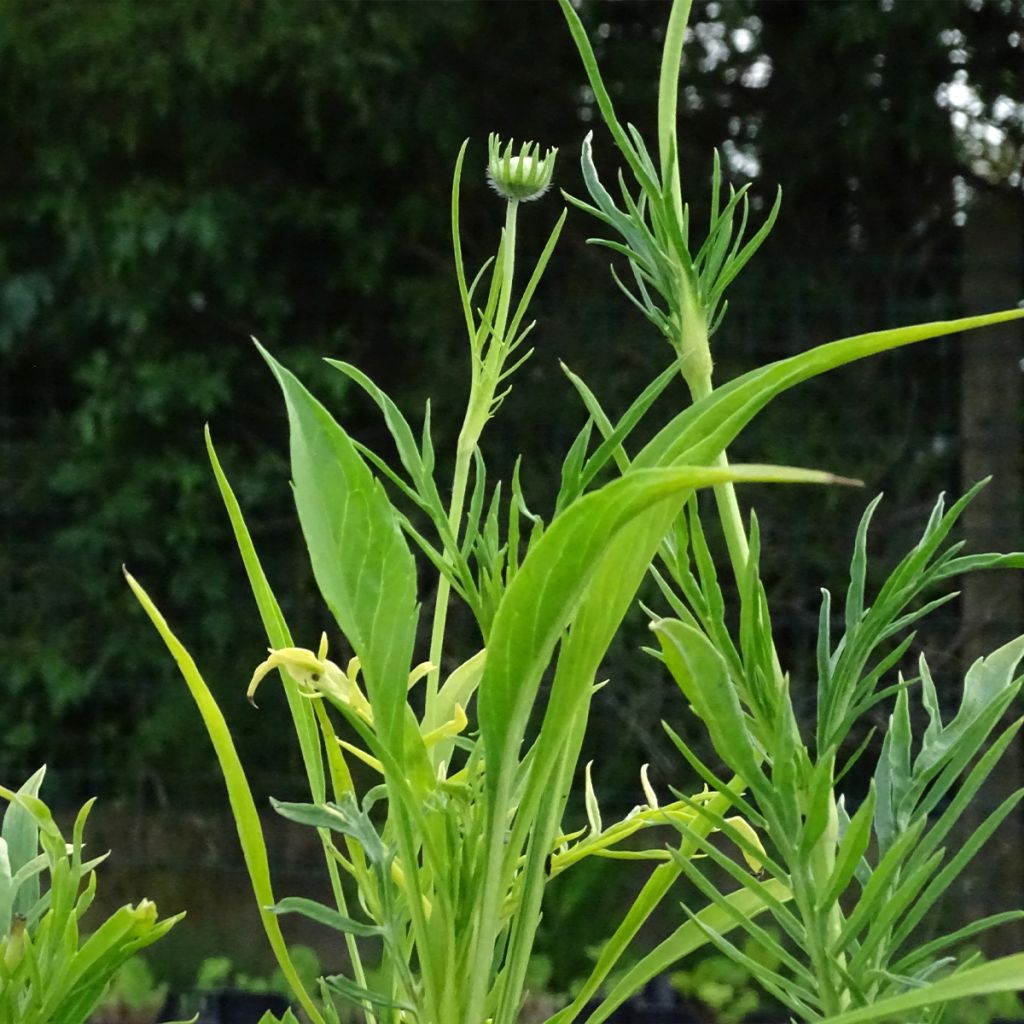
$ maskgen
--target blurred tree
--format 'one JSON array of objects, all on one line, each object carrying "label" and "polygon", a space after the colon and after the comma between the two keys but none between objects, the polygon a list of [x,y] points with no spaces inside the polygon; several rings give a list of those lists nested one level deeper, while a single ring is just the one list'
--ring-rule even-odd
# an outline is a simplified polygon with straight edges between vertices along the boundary
[{"label": "blurred tree", "polygon": [[[561,146],[558,183],[580,193],[576,156],[583,134],[593,127],[598,162],[611,171],[616,163],[556,5],[479,1],[443,4],[301,2],[0,0],[0,124],[9,157],[0,168],[0,432],[4,446],[2,597],[6,722],[0,774],[18,773],[50,752],[54,735],[88,776],[153,777],[158,790],[213,763],[196,732],[187,695],[126,594],[117,567],[126,561],[164,603],[266,770],[287,774],[295,751],[278,736],[274,696],[261,716],[249,714],[240,692],[264,645],[202,450],[200,424],[207,419],[296,633],[315,635],[323,626],[287,495],[283,411],[247,338],[254,333],[305,376],[368,444],[388,447],[373,410],[316,360],[327,352],[360,364],[413,415],[432,392],[438,445],[452,438],[463,388],[464,348],[451,277],[447,218],[451,168],[461,138],[471,136],[463,225],[473,263],[491,249],[501,214],[482,184],[483,138],[491,130]],[[713,145],[733,182],[753,181],[756,205],[784,184],[784,211],[764,252],[734,287],[733,306],[715,343],[720,379],[828,337],[957,311],[963,224],[971,188],[1020,189],[1021,0],[890,2],[697,2],[681,84],[685,177],[697,210],[705,199]],[[901,545],[937,489],[956,488],[958,345],[945,343],[888,357],[796,394],[768,412],[758,442],[737,455],[824,466],[895,491],[876,537],[879,558]],[[538,349],[490,435],[495,464],[507,472],[518,450],[527,453],[530,498],[542,509],[558,478],[551,456],[581,425],[556,359],[583,373],[616,410],[669,358],[660,341],[606,283],[607,254],[582,246],[594,225],[574,214],[538,302]],[[817,585],[841,582],[859,495],[754,491],[767,535],[774,606],[798,669],[816,623]],[[664,2],[581,4],[622,114],[651,133]],[[649,724],[678,711],[678,696],[649,684],[651,666],[636,653],[645,623],[637,616],[635,640],[612,659],[594,749],[625,721],[638,751],[602,768],[629,806],[640,760],[677,771]],[[524,247],[537,246],[558,210],[553,197],[524,217]]]},{"label": "blurred tree", "polygon": [[[502,213],[483,185],[484,139],[489,130],[560,146],[558,184],[581,194],[577,158],[582,135],[594,128],[597,162],[611,172],[617,164],[556,5],[497,0],[410,4],[385,0],[179,0],[169,3],[0,0],[0,127],[7,157],[0,165],[0,524],[0,618],[5,712],[0,777],[17,778],[50,756],[71,800],[78,787],[156,797],[219,801],[220,784],[185,689],[126,592],[118,568],[125,561],[159,599],[219,694],[248,760],[280,797],[294,781],[295,747],[278,727],[284,702],[269,690],[262,715],[245,705],[241,690],[265,646],[203,451],[200,425],[207,420],[296,635],[315,637],[327,623],[316,601],[288,495],[284,412],[247,336],[255,334],[308,380],[367,444],[388,449],[374,410],[317,360],[333,353],[362,366],[414,417],[430,392],[439,449],[456,431],[466,361],[449,255],[448,199],[456,149],[470,135],[463,216],[468,259],[475,264],[492,249]],[[735,184],[751,181],[760,210],[779,181],[786,191],[781,218],[765,250],[733,288],[732,308],[714,344],[720,379],[833,336],[958,312],[970,196],[984,187],[1020,207],[1024,4],[1019,0],[828,0],[696,2],[681,84],[685,180],[696,210],[703,208],[713,145]],[[960,347],[955,341],[898,353],[805,388],[766,413],[756,444],[740,445],[737,456],[823,466],[890,490],[871,552],[879,563],[903,546],[939,488],[957,489]],[[668,358],[668,351],[608,284],[605,253],[583,246],[595,225],[573,213],[537,304],[537,349],[489,437],[494,466],[505,474],[523,450],[531,503],[543,509],[558,480],[554,461],[583,421],[556,362],[564,358],[618,411]],[[798,679],[809,662],[819,585],[841,586],[861,494],[760,489],[750,493],[762,514],[773,604]],[[679,694],[651,683],[652,665],[638,653],[647,623],[638,613],[630,637],[610,660],[592,732],[598,779],[628,808],[639,799],[636,768],[650,759],[656,785],[678,781],[679,766],[653,725],[664,716],[685,730]],[[581,6],[621,113],[651,136],[664,2],[585,0]],[[537,247],[558,211],[552,196],[522,219],[523,246]]]}]

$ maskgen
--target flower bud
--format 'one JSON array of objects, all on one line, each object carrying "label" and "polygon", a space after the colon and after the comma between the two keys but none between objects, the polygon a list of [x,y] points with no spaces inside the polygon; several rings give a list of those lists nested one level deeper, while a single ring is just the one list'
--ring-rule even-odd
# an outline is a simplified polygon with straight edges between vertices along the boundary
[{"label": "flower bud", "polygon": [[157,923],[157,905],[148,899],[143,899],[139,904],[127,906],[128,915],[132,918],[132,924],[129,934],[132,938],[141,938],[148,934]]},{"label": "flower bud", "polygon": [[530,201],[539,198],[550,187],[557,151],[550,147],[542,159],[538,143],[524,143],[518,155],[513,155],[513,142],[509,142],[502,152],[501,141],[497,135],[493,133],[489,136],[487,177],[490,185],[499,195],[510,201]]},{"label": "flower bud", "polygon": [[14,914],[9,934],[0,940],[0,958],[2,958],[4,968],[10,972],[14,970],[23,958],[28,939],[26,927],[26,918],[20,914]]}]

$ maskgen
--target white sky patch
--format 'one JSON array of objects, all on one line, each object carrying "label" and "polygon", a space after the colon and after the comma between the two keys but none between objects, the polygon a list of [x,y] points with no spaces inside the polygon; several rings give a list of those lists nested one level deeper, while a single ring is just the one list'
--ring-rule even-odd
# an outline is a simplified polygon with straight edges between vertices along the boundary
[{"label": "white sky patch", "polygon": [[695,34],[705,53],[699,62],[701,70],[705,72],[710,72],[730,58],[731,51],[725,40],[726,36],[726,26],[721,22],[699,22],[695,27]]},{"label": "white sky patch", "polygon": [[732,174],[750,179],[756,179],[761,174],[761,164],[755,149],[751,147],[739,147],[733,139],[726,139],[722,144],[722,151],[726,165]]},{"label": "white sky patch", "polygon": [[736,29],[732,33],[731,38],[731,42],[733,49],[740,53],[747,53],[754,47],[756,39],[754,32],[748,27],[744,26]]},{"label": "white sky patch", "polygon": [[773,68],[771,59],[766,55],[761,55],[751,63],[750,67],[746,69],[742,76],[741,81],[746,88],[764,88],[770,80]]},{"label": "white sky patch", "polygon": [[[936,93],[936,101],[940,107],[948,111],[958,141],[974,173],[989,180],[1005,182],[1016,188],[1021,185],[1021,170],[1024,165],[1024,151],[1009,142],[1008,130],[1024,128],[1024,103],[1004,94],[998,96],[987,106],[971,82],[966,69],[958,68],[953,74],[952,80],[940,86]],[[954,30],[943,33],[943,42],[958,42],[950,37]]]}]

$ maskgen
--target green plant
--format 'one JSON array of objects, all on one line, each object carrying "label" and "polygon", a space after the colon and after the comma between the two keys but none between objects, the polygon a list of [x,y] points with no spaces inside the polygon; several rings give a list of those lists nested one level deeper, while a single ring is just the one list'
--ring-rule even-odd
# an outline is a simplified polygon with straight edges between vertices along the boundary
[{"label": "green plant", "polygon": [[[278,968],[268,975],[252,974],[239,970],[229,956],[222,955],[206,958],[200,963],[193,988],[200,991],[214,991],[225,989],[254,993],[277,992],[286,993],[289,989],[288,983]],[[290,956],[297,973],[307,987],[315,986],[316,980],[322,971],[318,955],[308,946],[290,945]]]},{"label": "green plant", "polygon": [[[758,914],[783,908],[799,894],[786,874],[759,881],[764,856],[750,822],[764,825],[764,813],[743,802],[736,779],[663,806],[642,773],[645,802],[620,822],[605,823],[587,770],[583,798],[589,827],[567,835],[562,823],[603,658],[649,572],[674,599],[673,583],[690,587],[684,555],[693,544],[704,584],[714,573],[694,509],[697,489],[715,488],[732,565],[744,596],[742,664],[772,685],[783,676],[758,612],[757,530],[748,538],[732,485],[737,482],[830,483],[841,479],[827,473],[771,466],[729,466],[725,449],[770,400],[803,380],[880,351],[1018,317],[1015,311],[860,335],[756,370],[714,391],[709,339],[726,311],[724,292],[770,231],[777,207],[746,243],[746,193],[721,197],[718,165],[708,238],[690,255],[691,217],[681,195],[675,137],[675,95],[688,3],[674,4],[665,43],[656,167],[636,130],[619,126],[577,18],[567,0],[562,4],[585,61],[599,105],[639,185],[634,195],[621,180],[621,208],[601,185],[586,145],[583,171],[595,206],[574,199],[622,236],[602,243],[627,259],[634,277],[630,296],[672,344],[672,361],[615,424],[579,375],[568,374],[590,416],[564,458],[555,510],[546,521],[528,507],[517,466],[507,489],[489,488],[481,442],[518,366],[529,356],[526,313],[564,222],[559,219],[524,286],[515,277],[518,205],[544,191],[555,154],[491,144],[490,179],[507,203],[496,255],[470,280],[463,267],[458,198],[465,146],[456,161],[451,225],[457,283],[469,344],[471,385],[448,486],[438,486],[429,405],[416,432],[390,398],[350,363],[328,360],[377,405],[396,445],[397,465],[349,435],[290,371],[259,346],[284,395],[289,417],[293,491],[317,586],[353,655],[346,665],[329,659],[326,632],[315,650],[296,645],[261,565],[239,506],[207,433],[209,455],[270,643],[270,655],[251,677],[249,697],[272,670],[280,674],[309,781],[311,802],[273,803],[285,818],[319,830],[335,905],[275,896],[257,808],[226,723],[194,661],[136,579],[127,580],[182,671],[217,751],[265,931],[300,1005],[316,1024],[339,1020],[336,997],[359,1006],[368,1020],[513,1024],[520,1011],[546,886],[588,855],[653,861],[651,875],[576,998],[550,1020],[564,1024],[578,1016],[695,855],[714,850],[707,837],[717,830],[736,843],[750,869],[734,893],[712,893],[710,904],[627,970],[589,1019],[596,1024],[655,973],[734,928],[755,929]],[[316,993],[299,978],[277,916],[300,913],[342,934],[351,968],[323,978]],[[669,420],[634,458],[625,451],[630,432],[681,372],[695,403]],[[672,604],[710,634],[702,642],[730,650],[721,596],[709,583]],[[472,619],[481,650],[460,665],[448,665],[450,604],[456,597]],[[621,843],[644,829],[670,825],[684,834],[677,848],[626,849]],[[713,739],[737,725],[725,679],[705,717]],[[416,665],[420,592],[433,596],[425,660]],[[746,751],[745,770],[766,756],[760,733]],[[414,547],[437,580],[423,591]],[[380,782],[366,787],[348,759],[360,761]],[[345,875],[355,884],[355,902],[342,884]]]},{"label": "green plant", "polygon": [[[745,962],[720,953],[712,953],[701,957],[691,965],[672,971],[668,977],[670,985],[682,995],[696,999],[713,1013],[718,1024],[740,1024],[749,1015],[764,1005],[763,993]],[[770,968],[776,966],[776,957],[750,936],[740,946],[744,961],[752,960]]]},{"label": "green plant", "polygon": [[[516,473],[506,502],[498,485],[488,502],[480,439],[523,355],[526,309],[560,232],[560,218],[521,294],[515,298],[515,239],[519,200],[510,190],[498,253],[469,284],[461,260],[458,196],[464,149],[456,165],[452,222],[458,282],[470,345],[470,390],[446,507],[435,482],[428,410],[420,440],[389,398],[355,367],[331,360],[378,404],[393,435],[404,474],[351,438],[290,373],[261,348],[284,393],[291,425],[292,467],[298,510],[319,588],[355,654],[344,669],[329,659],[326,633],[316,652],[294,646],[208,436],[210,454],[270,640],[271,653],[249,683],[250,699],[266,673],[280,669],[309,775],[313,804],[273,803],[281,815],[320,830],[335,896],[333,909],[296,896],[275,901],[255,804],[222,717],[193,662],[137,582],[129,582],[181,666],[218,751],[266,929],[287,978],[313,1020],[336,1019],[333,993],[364,1006],[367,1015],[413,1013],[424,1022],[461,1018],[512,1021],[519,1010],[545,883],[589,855],[665,858],[664,850],[617,853],[616,846],[639,830],[693,814],[679,802],[662,809],[645,781],[647,802],[626,820],[606,825],[588,784],[588,832],[564,836],[561,824],[599,664],[646,571],[664,529],[692,489],[729,479],[829,482],[829,474],[769,467],[654,467],[585,495],[574,493],[589,429],[568,455],[560,513],[547,525],[527,507]],[[345,934],[352,976],[330,975],[322,981],[319,1004],[296,975],[275,915],[301,913]],[[441,678],[450,594],[456,593],[473,613],[485,648]],[[416,571],[408,536],[438,572],[427,662],[412,667],[418,616]],[[523,150],[518,158],[492,141],[491,181],[533,165],[548,177],[555,155]],[[560,641],[552,693],[537,732],[528,728],[541,683]],[[437,533],[435,542],[390,502],[372,465]],[[384,783],[357,793],[345,754],[368,764]],[[373,989],[356,939],[375,939],[383,948]],[[339,873],[355,879],[362,919],[352,916]],[[361,743],[336,735],[332,705]],[[467,708],[476,699],[479,733],[467,733]],[[473,298],[490,268],[484,307],[474,311]]]},{"label": "green plant", "polygon": [[96,868],[107,856],[84,860],[84,829],[93,801],[86,803],[75,819],[71,844],[67,843],[45,803],[37,797],[46,769],[42,768],[15,792],[0,786],[0,796],[8,802],[0,833],[0,1019],[6,1024],[83,1024],[97,1006],[115,973],[140,950],[159,940],[184,914],[158,921],[156,905],[147,900],[120,908],[87,936],[82,933],[82,922],[96,894]]},{"label": "green plant", "polygon": [[[1015,1021],[1024,1019],[1024,1000],[1018,992],[1002,991],[988,994],[974,999],[961,1001],[948,1005],[946,1014],[942,1018],[942,1024],[993,1024],[993,1021]],[[979,949],[969,946],[956,950],[957,962],[984,963],[984,957]]]},{"label": "green plant", "polygon": [[157,981],[147,960],[142,955],[134,955],[124,962],[114,974],[89,1024],[128,1024],[134,1022],[145,1024],[156,1020],[160,1009],[165,1003],[168,985]]},{"label": "green plant", "polygon": [[[977,969],[944,955],[965,938],[1022,915],[1010,910],[926,942],[914,941],[918,926],[1023,794],[1016,793],[991,813],[973,835],[951,847],[948,842],[961,816],[1018,731],[1021,721],[999,725],[1022,683],[1016,670],[1024,654],[1024,637],[1012,642],[969,669],[959,710],[944,723],[937,690],[923,655],[915,677],[907,679],[895,669],[914,641],[911,626],[954,595],[934,590],[963,572],[999,567],[1024,567],[1024,556],[958,555],[961,545],[943,543],[973,492],[945,512],[939,501],[922,537],[870,602],[865,587],[867,527],[877,500],[869,508],[859,529],[846,603],[844,636],[833,644],[829,595],[825,591],[819,636],[816,722],[802,729],[788,678],[774,672],[766,598],[757,578],[756,535],[741,608],[740,643],[726,643],[723,625],[702,614],[718,589],[707,574],[688,578],[683,549],[674,577],[694,598],[673,601],[681,617],[654,622],[663,658],[696,712],[706,721],[718,755],[750,791],[749,801],[732,785],[736,805],[770,842],[763,870],[793,893],[791,904],[769,908],[787,941],[769,940],[765,930],[749,923],[743,926],[777,954],[774,968],[743,960],[762,984],[802,1020],[843,1019],[863,1008],[872,1013],[850,1019],[884,1019],[887,1005],[927,1011],[923,1020],[938,1020],[942,995],[968,994],[975,970],[982,979],[1004,971],[1007,987],[1021,985],[1021,954]],[[850,730],[879,702],[895,696],[895,704],[867,796],[848,812],[841,781],[865,747],[850,752]],[[735,881],[758,893],[765,883],[703,840],[700,847]],[[695,861],[678,864],[710,901],[721,901],[721,891]],[[917,741],[911,726],[911,689],[918,691],[929,725]],[[726,938],[708,935],[725,951],[741,956]],[[690,537],[698,537],[698,518],[692,514]],[[682,754],[695,764],[693,754],[675,737]]]},{"label": "green plant", "polygon": [[[897,671],[915,639],[910,627],[953,597],[942,585],[970,571],[1024,567],[1024,555],[964,554],[946,539],[978,486],[946,511],[940,498],[920,540],[871,601],[866,589],[867,529],[878,499],[869,506],[858,531],[846,600],[844,635],[833,642],[830,594],[824,592],[817,652],[816,721],[806,729],[776,650],[767,597],[759,575],[760,539],[756,515],[745,525],[731,481],[716,488],[718,514],[739,599],[738,628],[731,625],[695,497],[667,531],[653,573],[672,615],[652,622],[665,662],[734,778],[720,779],[671,733],[686,761],[771,844],[766,854],[723,816],[723,805],[680,798],[705,824],[676,823],[683,836],[731,881],[728,896],[703,862],[674,851],[673,864],[776,961],[760,963],[715,929],[701,924],[706,936],[802,1020],[863,1021],[918,1014],[930,1023],[941,1018],[946,1000],[1024,986],[1024,953],[977,967],[944,954],[965,938],[1022,915],[1013,909],[916,945],[919,924],[1024,793],[1008,797],[956,850],[943,845],[1022,723],[999,724],[1022,686],[1023,636],[971,666],[958,710],[947,722],[924,656],[910,679]],[[877,350],[946,333],[943,324],[834,342],[713,389],[710,340],[726,311],[721,292],[753,254],[777,214],[778,200],[760,229],[744,244],[748,213],[745,189],[721,195],[721,171],[715,158],[708,240],[691,255],[689,210],[682,197],[676,151],[675,91],[689,2],[674,2],[666,35],[658,120],[660,167],[654,165],[636,129],[619,124],[584,32],[568,0],[560,0],[579,46],[601,112],[636,181],[633,194],[620,174],[620,204],[602,185],[593,164],[589,137],[583,149],[583,174],[594,205],[573,199],[620,237],[594,240],[626,258],[636,291],[617,284],[669,340],[696,405],[678,418],[695,427],[685,460],[727,465],[726,446],[773,394],[797,380],[840,364],[856,348]],[[896,700],[869,793],[851,813],[843,800],[841,780],[865,748],[848,751],[851,729],[888,697]],[[765,901],[784,941],[733,907],[736,885]],[[665,430],[632,461],[619,460],[624,473],[679,445]],[[719,829],[759,865],[754,870],[719,850],[708,832]],[[912,732],[911,690],[917,689],[929,724],[918,741]],[[772,899],[765,884],[782,886],[791,900]],[[581,388],[593,416],[597,401]]]}]

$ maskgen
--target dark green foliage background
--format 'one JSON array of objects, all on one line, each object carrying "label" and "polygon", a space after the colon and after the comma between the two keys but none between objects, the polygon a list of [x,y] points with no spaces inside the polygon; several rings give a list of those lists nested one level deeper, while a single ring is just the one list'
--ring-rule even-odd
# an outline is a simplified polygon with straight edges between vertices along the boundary
[{"label": "dark green foliage background", "polygon": [[[202,447],[202,423],[210,428],[295,633],[312,646],[327,621],[315,598],[288,491],[284,415],[268,373],[247,339],[254,334],[331,404],[354,435],[387,453],[387,438],[373,410],[318,358],[330,354],[362,367],[417,421],[426,396],[434,396],[435,439],[443,452],[457,431],[467,363],[447,234],[451,170],[461,139],[470,137],[462,221],[471,265],[492,251],[503,211],[482,183],[488,131],[560,146],[558,184],[581,194],[576,154],[585,131],[595,126],[597,162],[609,174],[616,166],[555,3],[265,0],[0,0],[0,440],[3,456],[0,634],[4,722],[0,777],[12,782],[46,759],[67,802],[94,793],[180,804],[221,800],[213,761],[186,692],[121,581],[122,561],[150,589],[217,691],[259,785],[285,798],[296,785],[297,750],[281,725],[284,702],[268,688],[263,714],[248,709],[242,691],[265,646]],[[714,343],[720,379],[835,335],[956,313],[963,255],[952,181],[1009,191],[1004,179],[975,180],[935,94],[964,65],[984,102],[1021,93],[1024,51],[1011,37],[1024,15],[1020,0],[740,1],[696,4],[682,87],[683,167],[697,210],[705,198],[710,148],[724,145],[757,154],[759,201],[784,185],[783,214],[765,249],[733,290],[731,311]],[[878,558],[899,550],[939,488],[956,488],[957,349],[955,341],[888,357],[809,387],[767,414],[758,433],[735,456],[832,468],[889,491]],[[528,495],[543,510],[557,485],[557,461],[583,420],[557,360],[580,372],[615,411],[667,362],[667,347],[612,291],[604,254],[583,245],[595,226],[574,212],[535,306],[537,350],[488,438],[494,479],[523,452]],[[758,490],[776,618],[792,664],[806,665],[821,584],[840,585],[863,495],[837,491],[793,494]],[[682,717],[678,693],[652,683],[641,614],[631,639],[613,660],[594,728],[594,750],[617,749],[595,769],[626,810],[640,799],[637,766],[653,759],[657,785],[676,778],[654,723]],[[651,136],[664,3],[583,3],[621,114]],[[522,212],[523,252],[537,251],[559,210],[554,195]],[[750,69],[766,58],[772,69],[765,84]],[[747,28],[752,42],[744,52],[733,32]],[[1006,147],[1020,153],[1019,124]]]}]

